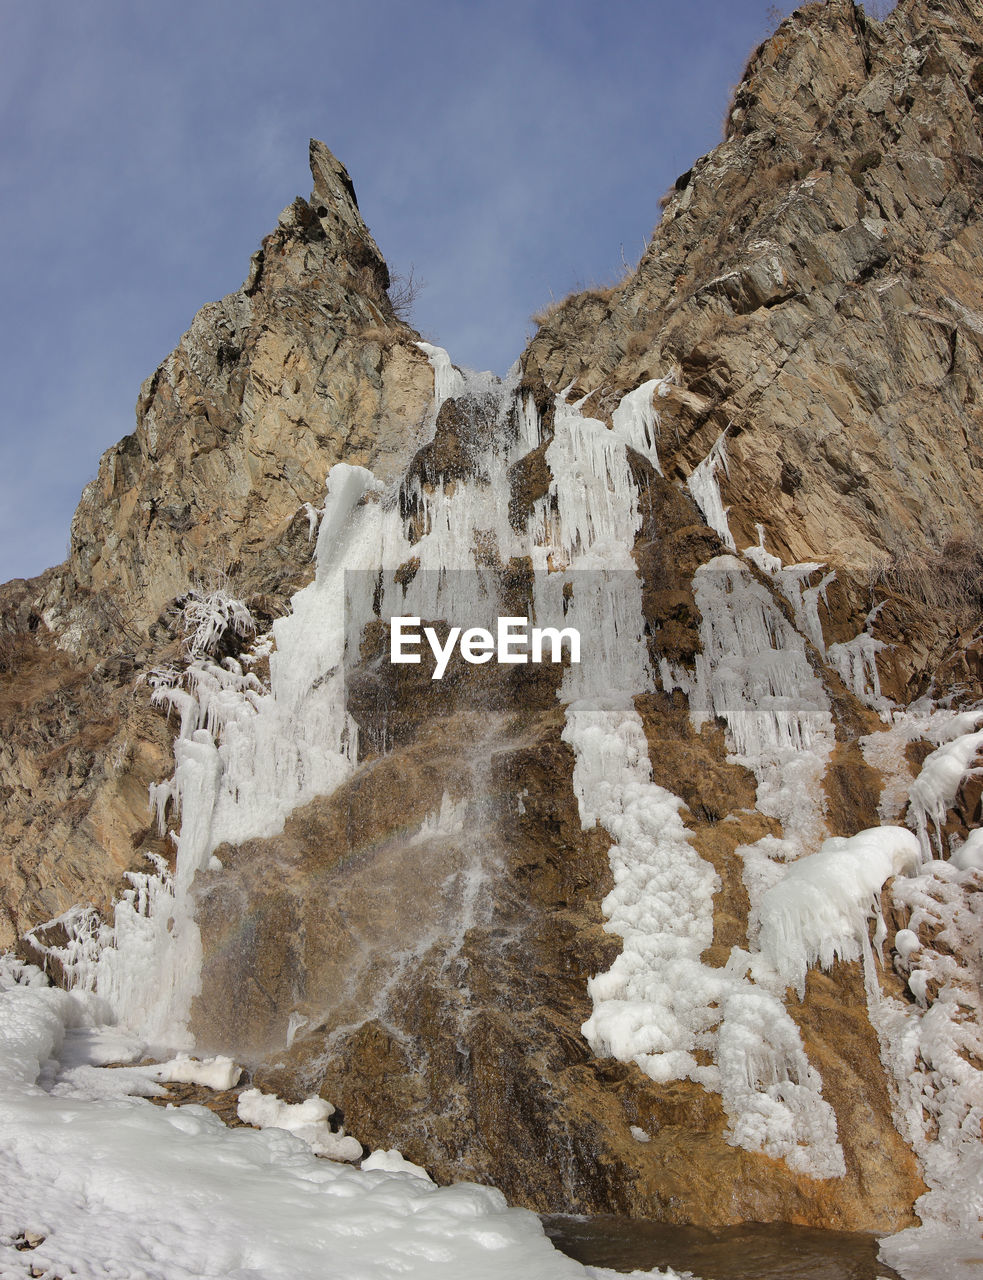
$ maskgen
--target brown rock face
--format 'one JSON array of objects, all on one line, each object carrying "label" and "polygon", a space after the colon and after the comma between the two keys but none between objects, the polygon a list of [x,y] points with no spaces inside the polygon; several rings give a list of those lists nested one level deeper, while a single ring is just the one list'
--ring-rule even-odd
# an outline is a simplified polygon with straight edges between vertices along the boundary
[{"label": "brown rock face", "polygon": [[[523,356],[524,388],[540,406],[543,442],[510,464],[499,504],[517,534],[553,499],[554,392],[572,383],[603,419],[642,382],[673,372],[658,401],[660,464],[626,450],[640,518],[633,546],[650,660],[677,676],[634,697],[655,782],[680,798],[690,846],[715,872],[712,934],[701,963],[721,971],[755,935],[744,850],[784,830],[761,808],[754,774],[732,755],[727,722],[709,713],[698,728],[685,691],[705,653],[697,571],[726,549],[683,483],[724,434],[730,469],[718,475],[737,549],[754,545],[802,568],[822,636],[803,625],[796,602],[754,563],[745,574],[802,639],[803,662],[829,703],[830,741],[819,819],[832,836],[879,824],[883,780],[862,741],[883,726],[834,668],[826,648],[871,628],[882,690],[903,705],[929,689],[969,704],[983,697],[981,491],[983,16],[978,2],[907,0],[881,25],[845,0],[799,8],[753,56],[735,97],[725,142],[679,179],[640,268],[613,293],[577,295],[552,313]],[[343,786],[293,812],[280,835],[218,848],[222,869],[200,873],[194,887],[206,962],[193,1017],[200,1048],[240,1054],[260,1085],[293,1101],[318,1090],[344,1109],[347,1127],[369,1146],[397,1147],[440,1179],[476,1178],[537,1209],[616,1213],[712,1226],[755,1219],[884,1231],[908,1225],[923,1187],[918,1161],[892,1121],[893,1099],[857,962],[809,973],[803,997],[785,1003],[834,1115],[847,1173],[816,1180],[765,1154],[736,1147],[721,1097],[689,1079],[657,1083],[635,1063],[595,1057],[580,1029],[593,1011],[588,986],[622,951],[601,906],[614,884],[607,831],[581,825],[556,668],[464,671],[435,684],[427,667],[385,667],[386,627],[366,627],[348,679],[348,709],[360,726],[361,759]],[[157,664],[184,662],[178,601],[223,573],[265,630],[310,575],[307,513],[335,460],[372,466],[418,542],[430,499],[488,479],[481,460],[488,438],[517,441],[517,421],[497,418],[492,396],[458,395],[428,419],[433,373],[387,301],[388,270],[359,213],[347,171],[321,144],[312,143],[313,195],[286,208],[240,291],[206,308],[140,393],[136,431],[105,455],[76,515],[68,564],[0,592],[1,942],[80,900],[103,903],[119,874],[162,845],[149,830],[146,785],[167,776],[170,730],[136,681]],[[884,896],[892,913],[878,980],[894,999],[914,1002],[890,944],[921,909],[899,881]],[[479,529],[473,556],[519,612],[530,599],[531,559],[501,557]],[[969,782],[957,795],[942,836],[962,838],[981,818],[981,787]],[[933,1000],[947,971],[941,912],[929,913]],[[953,876],[946,901],[975,901],[977,882]],[[928,742],[908,744],[913,769],[929,754]],[[414,555],[398,569],[406,583],[421,570]]]},{"label": "brown rock face", "polygon": [[146,851],[163,851],[150,830],[148,787],[171,769],[171,733],[163,719],[150,707],[147,689],[133,689],[138,674],[133,655],[110,654],[102,662],[81,663],[55,646],[35,608],[38,596],[57,574],[51,571],[33,583],[13,582],[2,589],[6,629],[0,633],[0,796],[4,820],[0,827],[0,940],[8,948],[25,929],[58,914],[80,900],[108,902],[124,871],[143,862]]},{"label": "brown rock face", "polygon": [[[575,295],[543,324],[523,359],[530,388],[604,389],[601,403],[615,404],[622,391],[674,367],[681,389],[663,401],[660,452],[667,477],[684,478],[726,431],[731,468],[721,487],[738,547],[754,544],[761,523],[767,546],[787,562],[817,560],[834,565],[844,582],[901,589],[907,600],[929,590],[942,609],[907,618],[896,695],[923,692],[927,677],[980,610],[980,541],[975,498],[983,473],[983,423],[978,392],[983,372],[983,238],[979,218],[983,178],[980,79],[982,27],[980,5],[904,0],[883,24],[846,0],[798,8],[752,56],[729,118],[726,141],[679,178],[640,266],[612,296]],[[887,609],[876,634],[894,643]]]},{"label": "brown rock face", "polygon": [[[295,1101],[317,1090],[343,1108],[347,1128],[370,1147],[395,1145],[441,1182],[464,1178],[494,1183],[514,1202],[544,1211],[611,1212],[703,1225],[775,1220],[889,1230],[910,1221],[909,1205],[921,1189],[916,1162],[891,1125],[890,1102],[856,972],[819,977],[801,1009],[806,1042],[828,1080],[848,1161],[848,1178],[827,1182],[791,1174],[782,1162],[729,1145],[721,1100],[688,1081],[658,1086],[633,1065],[593,1057],[579,1031],[592,1010],[585,982],[608,967],[621,947],[604,929],[598,901],[610,887],[606,837],[600,829],[582,830],[572,785],[573,752],[560,740],[563,718],[557,709],[493,719],[466,711],[474,691],[461,692],[461,706],[424,723],[390,753],[367,762],[349,784],[291,817],[281,837],[217,850],[225,869],[200,881],[198,914],[207,958],[194,1022],[202,1049],[231,1046],[254,1063],[254,1083]],[[734,847],[768,832],[768,820],[746,813],[723,822],[693,818],[694,844],[721,872],[723,887],[712,954],[746,942],[747,906]],[[722,761],[723,743],[710,734],[700,743],[656,742],[671,774],[674,754],[690,777],[742,772]],[[445,795],[465,807],[460,832],[426,831]],[[718,804],[753,802],[753,787],[737,777],[715,792]],[[643,714],[652,734],[685,718],[652,704]]]},{"label": "brown rock face", "polygon": [[242,289],[202,309],[178,347],[140,389],[135,432],[106,453],[73,518],[70,560],[35,580],[0,589],[0,643],[12,653],[0,666],[0,787],[5,817],[0,834],[0,944],[9,946],[20,932],[83,899],[106,904],[122,870],[139,866],[150,848],[147,787],[169,773],[169,729],[149,705],[145,676],[156,665],[181,659],[172,604],[196,584],[207,591],[220,586],[249,601],[261,624],[285,610],[288,597],[310,577],[311,552],[305,503],[321,505],[327,471],[340,458],[373,466],[382,477],[402,470],[433,393],[433,377],[425,356],[412,344],[417,335],[398,320],[387,297],[388,270],[359,213],[348,173],[322,143],[311,141],[312,197],[290,204],[254,259]]},{"label": "brown rock face", "polygon": [[[254,258],[248,280],[238,292],[201,310],[179,346],[140,389],[136,431],[103,457],[98,476],[84,492],[73,526],[70,571],[91,590],[112,595],[137,633],[145,632],[168,602],[195,580],[223,570],[253,590],[277,591],[304,574],[290,536],[304,503],[320,501],[328,467],[339,458],[373,467],[385,478],[404,465],[409,433],[425,414],[434,384],[427,360],[411,343],[417,335],[397,321],[386,293],[389,272],[360,216],[347,172],[322,143],[310,143],[314,188],[310,201],[294,200]],[[387,343],[388,330],[402,340]]]}]

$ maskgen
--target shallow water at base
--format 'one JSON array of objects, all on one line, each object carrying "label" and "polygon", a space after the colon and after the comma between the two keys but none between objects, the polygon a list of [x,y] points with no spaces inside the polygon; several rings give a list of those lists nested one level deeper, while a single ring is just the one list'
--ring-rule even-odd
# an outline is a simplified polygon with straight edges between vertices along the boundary
[{"label": "shallow water at base", "polygon": [[778,1223],[744,1225],[714,1230],[609,1216],[589,1217],[544,1214],[542,1221],[547,1234],[559,1250],[585,1265],[605,1267],[623,1272],[665,1267],[691,1272],[702,1280],[894,1280],[899,1274],[877,1260],[877,1237],[871,1234],[830,1231]]}]

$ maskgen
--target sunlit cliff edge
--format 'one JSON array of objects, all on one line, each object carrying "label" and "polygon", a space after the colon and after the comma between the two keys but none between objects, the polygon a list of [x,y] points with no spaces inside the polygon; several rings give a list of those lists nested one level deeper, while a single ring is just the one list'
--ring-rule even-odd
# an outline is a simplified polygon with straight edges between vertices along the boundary
[{"label": "sunlit cliff edge", "polygon": [[[385,689],[413,713],[383,724],[379,688],[353,683],[350,706],[362,731],[353,770],[332,793],[306,797],[275,833],[227,840],[194,884],[204,963],[191,1023],[199,1045],[248,1058],[258,1082],[288,1098],[322,1090],[366,1144],[396,1146],[442,1180],[477,1178],[527,1206],[705,1223],[774,1220],[892,1231],[914,1224],[916,1199],[939,1188],[929,1149],[953,1114],[931,1114],[928,1088],[897,1067],[902,1025],[956,1008],[970,1090],[981,1089],[978,927],[983,879],[971,834],[982,821],[977,706],[983,696],[983,550],[978,511],[983,468],[983,9],[968,0],[904,0],[883,24],[845,0],[799,8],[751,57],[720,146],[678,178],[641,263],[618,287],[571,296],[544,318],[507,390],[450,379],[392,307],[388,269],[360,214],[349,175],[323,144],[311,142],[312,197],[288,205],[236,293],[201,310],[180,344],[139,391],[136,431],[106,453],[76,512],[67,564],[0,589],[0,904],[5,945],[80,902],[106,912],[124,874],[174,850],[152,823],[147,788],[170,777],[176,723],[150,702],[150,676],[187,663],[186,602],[220,591],[243,602],[264,632],[314,576],[311,535],[333,464],[363,467],[400,491],[406,539],[423,541],[431,512],[497,482],[501,561],[551,513],[572,565],[585,542],[564,541],[563,467],[604,458],[617,502],[634,504],[622,551],[637,571],[650,682],[630,691],[650,770],[618,785],[679,798],[680,840],[712,904],[692,969],[717,981],[678,1073],[598,1034],[603,982],[635,942],[618,911],[613,818],[587,821],[586,739],[548,678],[510,689],[511,715],[481,714],[468,689]],[[723,1062],[751,983],[734,959],[768,952],[764,897],[828,839],[894,824],[922,842],[921,866],[892,864],[846,942],[774,996],[775,1026],[789,1044],[776,1080],[750,1075],[751,1102],[730,1096]],[[772,708],[786,690],[791,756],[769,755],[741,718],[756,699]],[[807,1120],[786,1143],[734,1134],[764,1098]],[[738,597],[761,623],[757,655],[727,613]],[[789,767],[806,759],[800,808],[792,808]],[[489,518],[472,522],[476,551],[488,561]],[[248,641],[229,628],[224,655],[237,661]]]}]

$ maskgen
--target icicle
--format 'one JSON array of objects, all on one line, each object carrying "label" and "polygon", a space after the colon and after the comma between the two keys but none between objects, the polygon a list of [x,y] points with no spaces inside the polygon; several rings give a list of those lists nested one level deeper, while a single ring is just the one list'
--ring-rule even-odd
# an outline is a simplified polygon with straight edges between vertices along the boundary
[{"label": "icicle", "polygon": [[756,530],[758,537],[758,544],[745,549],[744,554],[745,558],[751,561],[763,572],[772,577],[782,569],[783,565],[779,557],[767,551],[764,545],[765,531],[762,523],[756,523]]},{"label": "icicle", "polygon": [[725,434],[722,432],[704,460],[695,469],[687,481],[687,485],[707,524],[714,530],[729,549],[736,550],[736,545],[729,528],[727,512],[723,505],[717,475],[718,468],[729,474]]},{"label": "icicle", "polygon": [[826,841],[819,852],[791,863],[780,881],[765,894],[760,909],[761,922],[760,949],[786,984],[796,986],[800,999],[804,998],[806,969],[817,963],[828,970],[836,957],[849,962],[861,958],[862,942],[868,939],[867,924],[883,884],[889,877],[914,869],[921,853],[916,838],[904,828],[887,826],[865,830],[849,838],[834,837]]},{"label": "icicle", "polygon": [[663,379],[653,379],[646,382],[622,398],[612,416],[613,428],[627,444],[649,460],[659,474],[663,474],[657,451],[657,442],[660,425],[660,416],[653,403],[653,396],[664,392],[666,385]]},{"label": "icicle", "polygon": [[826,605],[826,591],[835,578],[835,572],[826,573],[815,587],[804,587],[805,581],[824,567],[821,563],[805,562],[781,567],[774,575],[776,583],[792,607],[796,627],[809,639],[822,655],[827,653],[818,608],[820,599]]},{"label": "icicle", "polygon": [[847,688],[861,701],[875,709],[882,709],[886,703],[881,691],[876,660],[876,654],[889,646],[864,630],[850,641],[830,645],[827,651],[827,657],[842,679]]},{"label": "icicle", "polygon": [[826,648],[818,611],[819,601],[827,603],[826,591],[835,579],[835,572],[826,573],[816,586],[807,588],[803,585],[811,576],[825,567],[819,562],[803,562],[785,566],[779,557],[767,551],[764,545],[765,534],[764,525],[757,523],[758,544],[745,549],[744,556],[770,577],[791,605],[796,626],[815,646],[824,655]]},{"label": "icicle", "polygon": [[695,729],[716,715],[725,719],[736,758],[754,771],[758,781],[758,807],[783,822],[787,834],[802,846],[816,848],[826,834],[820,783],[835,739],[827,695],[808,662],[803,639],[776,607],[769,594],[735,556],[719,556],[700,568],[694,578],[694,594],[701,613],[702,652],[696,659],[696,685],[690,699],[690,713]]},{"label": "icicle", "polygon": [[[943,857],[942,831],[948,810],[953,803],[960,787],[966,778],[983,775],[983,765],[974,766],[983,748],[983,731],[962,734],[939,747],[926,758],[919,774],[911,787],[908,823],[918,835],[924,859],[929,860],[932,855],[932,842],[930,838],[929,823],[935,826],[934,841],[939,858]],[[971,712],[978,723],[980,716]]]},{"label": "icicle", "polygon": [[464,378],[460,371],[453,365],[447,352],[442,348],[424,341],[419,341],[415,345],[427,355],[434,372],[434,393],[430,413],[431,418],[435,422],[441,407],[446,400],[460,395],[464,387]]}]

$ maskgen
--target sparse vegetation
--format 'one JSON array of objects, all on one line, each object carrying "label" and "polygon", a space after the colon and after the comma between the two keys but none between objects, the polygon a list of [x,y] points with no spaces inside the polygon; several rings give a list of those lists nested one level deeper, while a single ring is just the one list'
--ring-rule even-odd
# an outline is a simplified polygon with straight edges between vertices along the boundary
[{"label": "sparse vegetation", "polygon": [[855,158],[850,165],[849,172],[852,182],[860,189],[863,185],[863,176],[867,171],[880,165],[882,158],[881,152],[877,150],[868,150]]},{"label": "sparse vegetation", "polygon": [[871,565],[868,571],[868,582],[872,591],[885,590],[906,597],[931,609],[950,613],[957,623],[961,618],[978,619],[983,603],[983,538],[949,534],[937,549],[919,553],[904,545]]},{"label": "sparse vegetation", "polygon": [[111,633],[115,632],[133,649],[139,648],[141,641],[139,629],[133,621],[126,618],[116,600],[105,592],[92,594],[88,600],[94,613],[100,620],[100,625],[105,627]]},{"label": "sparse vegetation", "polygon": [[360,331],[359,337],[363,343],[374,343],[384,349],[388,349],[398,343],[406,340],[408,335],[406,327],[401,322],[394,326],[376,325],[371,325]]},{"label": "sparse vegetation", "polygon": [[661,327],[658,322],[653,322],[644,329],[632,331],[625,344],[623,355],[625,360],[634,361],[646,354],[655,346]]},{"label": "sparse vegetation", "polygon": [[393,274],[388,292],[390,302],[397,319],[405,323],[411,323],[412,314],[416,302],[426,282],[416,276],[414,267],[411,263],[407,274]]},{"label": "sparse vegetation", "polygon": [[0,676],[14,670],[16,661],[16,648],[14,632],[4,629],[0,629]]},{"label": "sparse vegetation", "polygon": [[531,314],[530,319],[537,327],[542,327],[576,294],[575,290],[562,299],[551,298],[550,302]]},{"label": "sparse vegetation", "polygon": [[533,313],[530,318],[535,325],[540,326],[545,324],[576,298],[586,301],[592,300],[607,303],[634,268],[628,268],[626,272],[615,282],[605,286],[593,286],[585,288],[576,288],[561,299],[552,299],[550,303]]},{"label": "sparse vegetation", "polygon": [[186,594],[175,601],[175,606],[180,612],[186,658],[191,659],[207,656],[218,659],[237,654],[244,638],[257,632],[256,623],[243,597],[243,593],[228,571],[219,571],[206,584],[197,579]]}]

